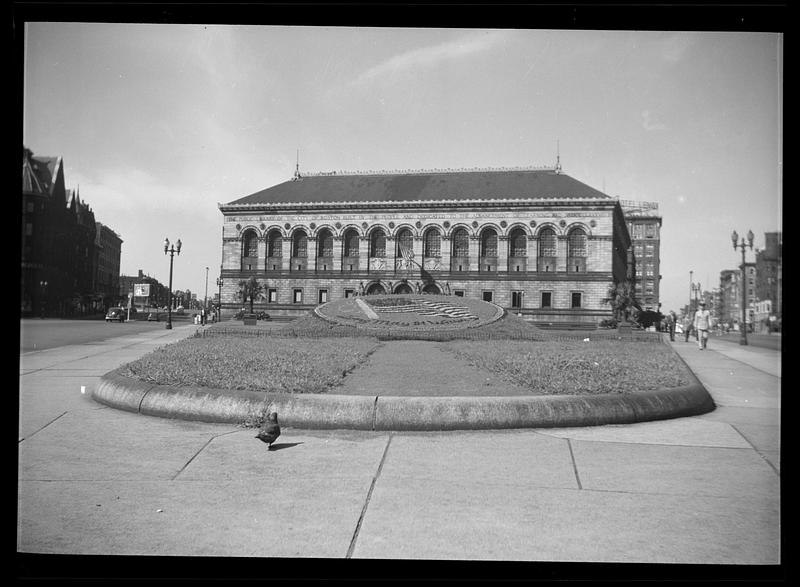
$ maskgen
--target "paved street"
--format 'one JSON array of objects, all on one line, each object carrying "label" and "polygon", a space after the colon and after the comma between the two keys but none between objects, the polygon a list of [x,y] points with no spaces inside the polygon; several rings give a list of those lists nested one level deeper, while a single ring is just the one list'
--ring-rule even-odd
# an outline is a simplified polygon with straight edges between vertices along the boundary
[{"label": "paved street", "polygon": [[182,324],[172,330],[148,329],[103,341],[21,353],[17,549],[24,553],[388,559],[775,565],[782,560],[780,478],[781,355],[778,351],[713,340],[707,352],[681,340],[672,344],[712,395],[719,408],[702,416],[629,425],[576,428],[428,433],[285,430],[270,453],[252,431],[241,427],[154,418],[108,408],[88,398],[101,375],[160,346],[192,334],[198,326]]}]

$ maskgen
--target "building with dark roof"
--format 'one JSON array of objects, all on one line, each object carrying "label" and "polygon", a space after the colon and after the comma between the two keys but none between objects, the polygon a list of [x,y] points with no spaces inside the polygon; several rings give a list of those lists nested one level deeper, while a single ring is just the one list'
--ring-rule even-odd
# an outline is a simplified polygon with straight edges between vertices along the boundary
[{"label": "building with dark roof", "polygon": [[[63,158],[35,156],[31,150],[23,146],[22,161],[22,205],[20,298],[22,315],[55,315],[62,316],[102,309],[116,290],[104,287],[118,280],[121,238],[104,233],[98,242],[98,228],[92,208],[81,199],[77,190],[66,189]],[[102,275],[98,275],[98,262],[103,259]],[[97,255],[98,246],[104,247],[102,258]]]},{"label": "building with dark roof", "polygon": [[285,182],[218,206],[223,216],[222,309],[243,308],[238,282],[255,276],[264,288],[265,297],[253,306],[274,315],[300,315],[320,303],[340,297],[380,293],[420,293],[471,296],[490,301],[541,324],[577,324],[594,326],[611,315],[611,307],[603,301],[612,283],[625,281],[631,241],[619,201],[563,173],[560,166],[536,168],[459,169],[352,173],[342,172],[299,174]]}]

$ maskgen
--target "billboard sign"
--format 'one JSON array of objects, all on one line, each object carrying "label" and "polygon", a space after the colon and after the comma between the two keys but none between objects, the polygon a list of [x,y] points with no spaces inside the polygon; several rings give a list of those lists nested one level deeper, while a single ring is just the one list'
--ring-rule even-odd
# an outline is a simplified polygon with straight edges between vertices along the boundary
[{"label": "billboard sign", "polygon": [[134,296],[139,297],[150,297],[150,284],[134,284]]}]

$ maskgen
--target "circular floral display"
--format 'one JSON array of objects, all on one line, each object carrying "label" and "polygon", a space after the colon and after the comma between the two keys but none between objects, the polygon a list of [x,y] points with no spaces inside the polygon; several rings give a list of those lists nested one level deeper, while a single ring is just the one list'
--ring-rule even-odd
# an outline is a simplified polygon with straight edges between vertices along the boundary
[{"label": "circular floral display", "polygon": [[372,331],[402,328],[413,330],[446,330],[470,328],[490,323],[502,317],[504,310],[495,304],[475,299],[445,295],[423,294],[390,294],[385,295],[368,295],[336,300],[319,305],[314,311],[319,317],[334,323],[351,326]]}]

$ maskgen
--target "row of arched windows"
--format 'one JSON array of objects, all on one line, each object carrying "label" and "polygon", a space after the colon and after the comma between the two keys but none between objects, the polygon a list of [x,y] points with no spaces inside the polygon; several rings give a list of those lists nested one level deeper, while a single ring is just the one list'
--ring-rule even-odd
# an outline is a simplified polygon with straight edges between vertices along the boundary
[{"label": "row of arched windows", "polygon": [[[587,257],[587,236],[585,230],[579,227],[571,230],[567,237],[568,257]],[[557,236],[554,230],[546,227],[539,232],[539,257],[557,257]],[[465,228],[457,228],[451,235],[452,257],[463,258],[469,257],[469,236]],[[489,227],[481,233],[479,255],[483,257],[496,257],[498,252],[498,234]],[[509,233],[509,257],[526,257],[528,237],[520,228]],[[426,232],[423,236],[423,257],[441,257],[441,234],[435,229]],[[369,238],[369,257],[386,257],[386,233],[379,228],[371,232]],[[324,228],[317,236],[316,257],[333,257],[333,234]],[[359,257],[359,233],[354,229],[350,229],[343,234],[343,256],[348,257]],[[308,236],[301,228],[292,235],[291,257],[308,257]],[[267,257],[282,257],[283,238],[280,232],[272,231],[267,238]],[[255,231],[249,230],[243,236],[243,257],[257,257],[258,236]],[[396,245],[400,251],[413,248],[413,235],[410,230],[404,229],[396,234]]]}]

